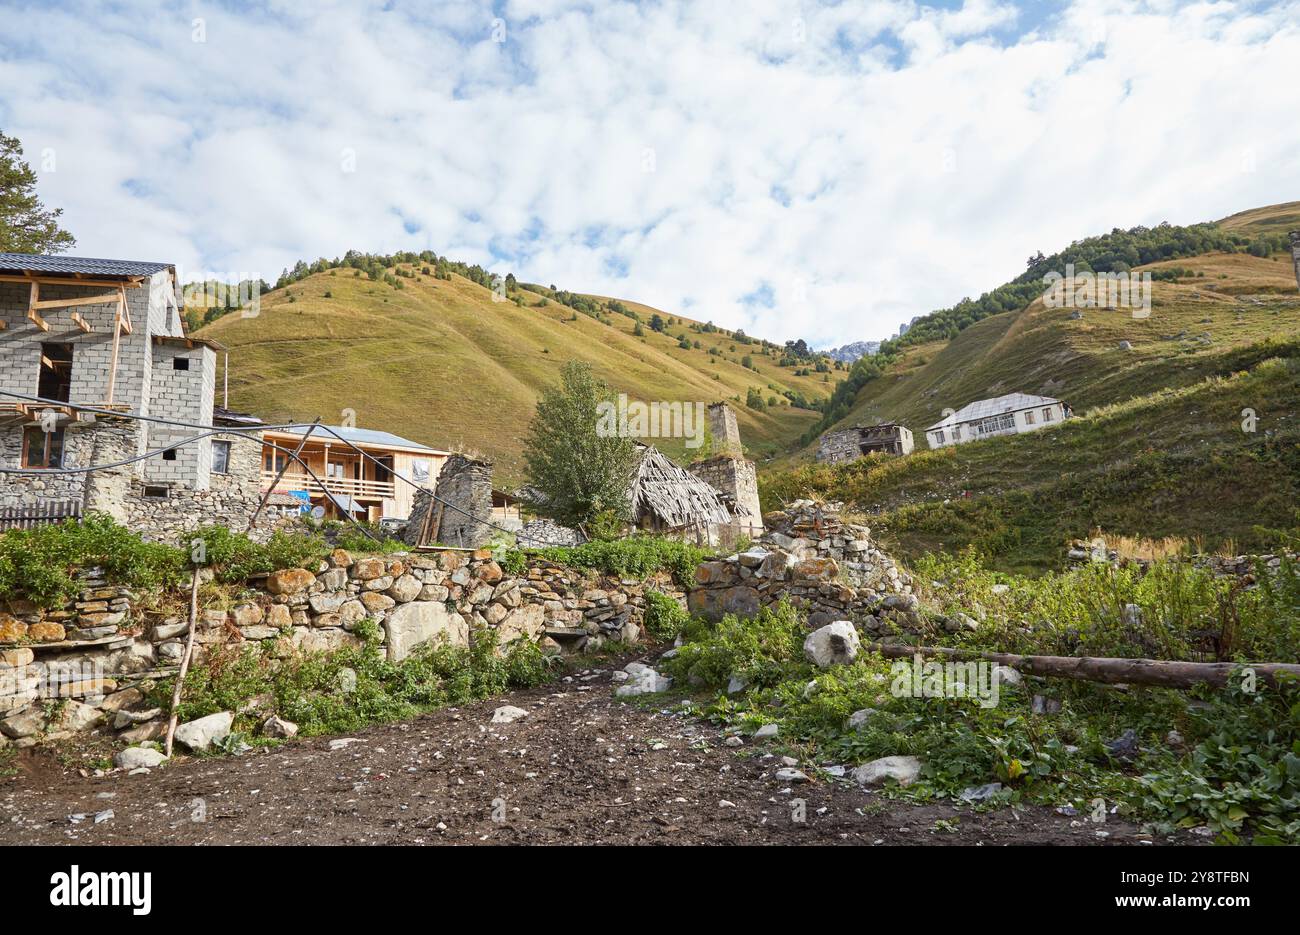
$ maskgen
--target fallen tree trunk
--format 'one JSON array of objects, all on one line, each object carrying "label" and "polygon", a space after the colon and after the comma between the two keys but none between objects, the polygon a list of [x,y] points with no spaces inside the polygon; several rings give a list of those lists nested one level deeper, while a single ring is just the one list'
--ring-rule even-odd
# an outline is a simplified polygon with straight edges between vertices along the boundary
[{"label": "fallen tree trunk", "polygon": [[1187,689],[1197,683],[1223,687],[1234,672],[1243,667],[1250,669],[1259,681],[1272,684],[1281,672],[1300,678],[1300,665],[1280,663],[1241,664],[1235,663],[1203,663],[1134,658],[1044,656],[962,650],[942,647],[918,647],[894,644],[864,643],[863,649],[891,658],[937,657],[961,661],[983,661],[1014,668],[1025,674],[1043,677],[1056,677],[1112,684],[1135,684]]}]

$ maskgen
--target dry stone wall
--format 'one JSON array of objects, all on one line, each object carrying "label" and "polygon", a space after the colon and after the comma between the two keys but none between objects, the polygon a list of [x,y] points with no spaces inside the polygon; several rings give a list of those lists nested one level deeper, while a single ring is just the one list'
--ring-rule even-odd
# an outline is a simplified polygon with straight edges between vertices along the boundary
[{"label": "dry stone wall", "polygon": [[927,631],[909,576],[871,542],[869,528],[842,521],[839,504],[803,500],[764,517],[769,530],[750,551],[699,565],[687,600],[690,612],[714,621],[729,613],[751,615],[784,599],[807,614],[809,626],[816,627],[838,620],[852,620],[870,635],[883,640]]},{"label": "dry stone wall", "polygon": [[[280,658],[299,651],[329,651],[360,643],[355,628],[366,619],[379,622],[382,645],[389,660],[399,662],[420,647],[441,642],[462,647],[492,631],[501,646],[520,638],[537,642],[548,653],[596,649],[608,642],[636,643],[642,636],[647,590],[663,591],[684,604],[685,596],[665,575],[642,581],[583,573],[537,558],[518,575],[506,573],[491,551],[448,550],[359,558],[339,549],[311,568],[284,569],[248,583],[247,597],[229,606],[203,608],[196,627],[196,653],[198,660],[229,644],[258,643]],[[183,653],[188,621],[142,608],[135,594],[105,581],[99,568],[82,572],[77,599],[64,607],[44,609],[22,600],[0,601],[0,744],[25,745],[110,723],[131,743],[158,738],[165,724],[160,712],[141,711],[143,681],[172,673]],[[60,709],[80,713],[51,719],[46,702],[65,699]]]}]

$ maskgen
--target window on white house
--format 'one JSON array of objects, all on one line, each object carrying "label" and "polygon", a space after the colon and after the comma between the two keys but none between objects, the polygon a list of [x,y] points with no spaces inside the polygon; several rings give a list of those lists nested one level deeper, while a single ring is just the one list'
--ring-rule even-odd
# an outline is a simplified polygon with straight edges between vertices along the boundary
[{"label": "window on white house", "polygon": [[946,440],[944,431],[940,430],[935,432],[935,437],[936,443],[941,445],[945,444]]},{"label": "window on white house", "polygon": [[1014,427],[1014,413],[1006,413],[982,420],[974,424],[974,430],[977,435],[985,435],[997,433]]},{"label": "window on white house", "polygon": [[1045,422],[1049,422],[1053,420],[1053,414],[1052,409],[1049,407],[1042,410],[1043,418]]},{"label": "window on white house", "polygon": [[188,371],[190,368],[190,359],[185,357],[175,357],[173,360],[173,366],[174,370]]},{"label": "window on white house", "polygon": [[232,442],[227,440],[214,440],[212,443],[212,471],[224,474],[229,473],[229,461]]},{"label": "window on white house", "polygon": [[1027,425],[1031,425],[1036,424],[1035,413],[1031,410],[1025,412],[1025,421]]}]

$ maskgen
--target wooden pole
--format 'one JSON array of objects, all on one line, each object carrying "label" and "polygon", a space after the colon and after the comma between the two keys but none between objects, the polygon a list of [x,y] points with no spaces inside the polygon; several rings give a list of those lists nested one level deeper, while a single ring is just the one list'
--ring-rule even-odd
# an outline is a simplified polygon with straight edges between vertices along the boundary
[{"label": "wooden pole", "polygon": [[125,296],[124,292],[119,295],[119,305],[114,317],[114,324],[110,368],[107,387],[106,404],[111,406],[114,401],[115,380],[118,362],[122,319],[122,309],[125,304]]},{"label": "wooden pole", "polygon": [[199,566],[193,568],[191,588],[187,641],[174,687],[171,703],[169,721],[165,741],[165,756],[170,758],[173,750],[174,735],[177,725],[179,705],[184,681],[191,661],[195,639],[198,606]]},{"label": "wooden pole", "polygon": [[915,655],[945,658],[957,661],[984,661],[1014,668],[1025,674],[1113,684],[1136,684],[1185,689],[1199,683],[1223,687],[1240,667],[1250,668],[1261,682],[1275,683],[1277,674],[1288,673],[1300,679],[1300,665],[1280,663],[1202,663],[1133,658],[1040,656],[971,651],[940,647],[918,647],[893,644],[865,643],[862,649],[891,658],[911,658]]},{"label": "wooden pole", "polygon": [[246,528],[246,532],[251,531],[254,527],[257,520],[269,497],[288,470],[289,464],[299,456],[308,438],[320,423],[320,417],[317,417],[305,433],[294,452],[293,457],[286,459],[284,464],[278,472],[273,482],[264,493]]}]

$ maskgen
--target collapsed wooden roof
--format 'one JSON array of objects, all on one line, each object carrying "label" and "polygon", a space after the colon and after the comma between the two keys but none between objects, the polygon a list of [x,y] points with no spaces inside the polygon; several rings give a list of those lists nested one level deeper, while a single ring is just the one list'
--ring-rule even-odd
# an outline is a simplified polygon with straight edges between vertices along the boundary
[{"label": "collapsed wooden roof", "polygon": [[704,481],[689,473],[651,445],[641,448],[641,459],[634,473],[629,493],[629,498],[634,522],[640,523],[647,515],[668,528],[679,528],[702,524],[726,524],[731,522],[731,516],[718,491]]}]

